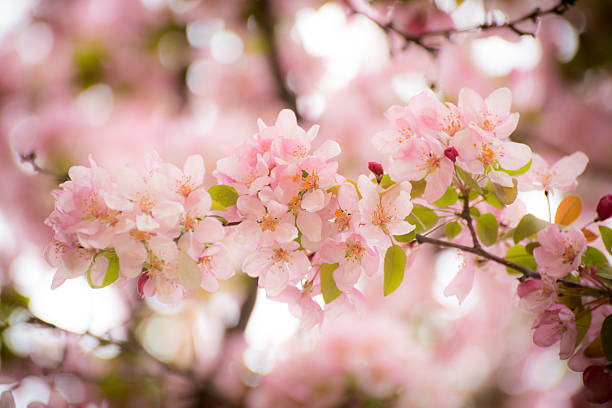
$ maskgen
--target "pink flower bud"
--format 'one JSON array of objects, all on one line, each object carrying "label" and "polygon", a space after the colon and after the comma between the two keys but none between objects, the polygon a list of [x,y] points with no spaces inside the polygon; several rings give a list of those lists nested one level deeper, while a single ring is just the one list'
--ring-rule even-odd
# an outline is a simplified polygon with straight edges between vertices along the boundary
[{"label": "pink flower bud", "polygon": [[380,163],[376,162],[368,162],[368,168],[375,176],[378,183],[380,183],[384,174],[384,170],[382,165]]},{"label": "pink flower bud", "polygon": [[610,400],[610,377],[609,373],[605,371],[604,367],[595,365],[587,367],[583,374],[583,381],[585,388],[586,397],[589,402],[600,404]]},{"label": "pink flower bud", "polygon": [[444,150],[444,154],[447,158],[453,162],[455,162],[459,154],[457,150],[453,147],[449,147]]},{"label": "pink flower bud", "polygon": [[140,296],[143,297],[145,296],[144,291],[144,286],[149,279],[149,274],[146,272],[140,275],[137,282],[137,289]]},{"label": "pink flower bud", "polygon": [[601,198],[597,206],[598,220],[606,220],[612,216],[612,194],[607,194]]}]

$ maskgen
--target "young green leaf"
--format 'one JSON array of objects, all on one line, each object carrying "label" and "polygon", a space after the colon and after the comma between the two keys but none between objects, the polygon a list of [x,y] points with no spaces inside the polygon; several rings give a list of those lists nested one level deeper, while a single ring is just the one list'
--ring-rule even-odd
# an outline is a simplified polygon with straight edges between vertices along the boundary
[{"label": "young green leaf", "polygon": [[421,179],[423,180],[416,181],[412,181],[410,182],[412,186],[411,191],[411,200],[420,196],[424,193],[426,185],[426,183],[425,179]]},{"label": "young green leaf", "polygon": [[209,188],[208,191],[213,201],[224,207],[229,207],[233,206],[236,202],[238,198],[238,193],[233,187],[225,185],[214,185]]},{"label": "young green leaf", "polygon": [[540,219],[531,214],[526,214],[520,221],[515,230],[513,239],[515,244],[521,241],[526,238],[531,236],[547,226],[548,222]]},{"label": "young green leaf", "polygon": [[[516,245],[510,248],[509,248],[504,258],[509,261],[524,267],[534,270],[536,270],[537,266],[534,256],[527,252],[525,246],[521,245]],[[511,274],[517,274],[522,272],[506,266],[506,270]]]},{"label": "young green leaf", "polygon": [[465,171],[459,167],[460,166],[455,165],[456,172],[463,181],[468,186],[479,194],[483,194],[484,192],[482,188],[476,182],[472,177],[471,173]]},{"label": "young green leaf", "polygon": [[434,202],[435,205],[443,207],[449,206],[454,204],[457,202],[459,195],[454,187],[448,187],[447,190],[441,198]]},{"label": "young green leaf", "polygon": [[477,234],[479,238],[483,245],[488,246],[493,245],[497,241],[498,235],[498,230],[499,226],[495,216],[491,213],[487,213],[482,215],[477,218],[476,226]]},{"label": "young green leaf", "polygon": [[608,252],[608,253],[612,254],[612,229],[608,227],[601,225],[599,227],[600,234],[605,247]]},{"label": "young green leaf", "polygon": [[461,232],[462,228],[461,224],[455,221],[446,224],[444,232],[447,239],[451,240],[455,237]]},{"label": "young green leaf", "polygon": [[505,187],[498,184],[492,183],[493,191],[494,195],[499,201],[501,203],[505,205],[509,205],[513,203],[517,196],[517,180],[513,179],[513,187]]},{"label": "young green leaf", "polygon": [[400,246],[395,244],[390,246],[386,252],[384,260],[384,295],[387,296],[396,290],[402,282],[406,265],[406,254]]},{"label": "young green leaf", "polygon": [[[87,271],[87,280],[89,284],[92,288],[103,288],[111,284],[117,280],[119,275],[119,260],[118,256],[114,253],[109,252],[105,252],[99,254],[95,257]],[[91,273],[92,268],[99,257],[105,257],[108,261],[108,265],[101,285],[95,285],[92,280]]]},{"label": "young green leaf", "polygon": [[576,323],[577,333],[576,346],[581,342],[589,328],[591,323],[591,309],[584,309],[580,308],[575,311],[576,317]]},{"label": "young green leaf", "polygon": [[587,246],[586,250],[581,260],[584,265],[592,267],[598,267],[602,266],[609,265],[608,260],[604,253],[595,248],[591,246]]},{"label": "young green leaf", "polygon": [[601,332],[601,341],[603,350],[607,360],[612,362],[612,315],[608,315],[605,319],[602,325]]},{"label": "young green leaf", "polygon": [[322,292],[323,298],[326,304],[330,303],[338,297],[342,293],[337,287],[334,280],[333,275],[333,271],[339,267],[338,263],[330,264],[325,263],[321,265],[320,270],[321,292]]},{"label": "young green leaf", "polygon": [[509,175],[513,177],[516,177],[526,173],[530,168],[532,164],[532,160],[530,160],[527,164],[520,168],[516,170],[508,170],[500,168],[499,170],[504,172]]},{"label": "young green leaf", "polygon": [[424,232],[435,226],[439,218],[435,212],[435,211],[425,206],[418,204],[414,204],[413,209],[411,213],[406,219],[411,224],[415,225],[415,232],[420,233]]}]

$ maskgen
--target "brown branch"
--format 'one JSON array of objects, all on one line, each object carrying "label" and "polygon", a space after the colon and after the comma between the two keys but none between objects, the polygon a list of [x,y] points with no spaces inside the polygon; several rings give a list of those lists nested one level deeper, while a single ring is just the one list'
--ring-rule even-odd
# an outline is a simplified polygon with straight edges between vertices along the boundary
[{"label": "brown branch", "polygon": [[482,248],[478,240],[476,232],[474,228],[472,219],[470,211],[469,200],[469,191],[464,191],[460,198],[463,202],[463,208],[462,212],[460,216],[466,221],[469,231],[471,235],[474,248]]},{"label": "brown branch", "polygon": [[58,178],[62,175],[61,174],[41,167],[37,164],[36,159],[37,158],[36,153],[32,152],[32,153],[26,155],[22,154],[19,157],[21,163],[30,163],[35,171],[39,173],[44,174]]},{"label": "brown branch", "polygon": [[[487,259],[516,270],[522,273],[524,277],[528,278],[541,279],[541,275],[537,272],[531,269],[507,260],[490,253],[479,247],[471,247],[447,241],[431,238],[417,233],[415,236],[416,241],[420,243],[426,243],[444,247],[453,248],[474,254],[482,258]],[[583,284],[579,282],[567,279],[557,279],[568,287],[571,287],[594,290],[595,290],[607,296],[612,296],[612,292],[611,291]]]},{"label": "brown branch", "polygon": [[[557,4],[547,9],[543,10],[537,7],[527,14],[501,24],[493,22],[485,23],[471,27],[461,29],[451,28],[440,30],[429,31],[416,35],[412,35],[404,32],[395,26],[392,21],[385,23],[378,21],[370,16],[365,15],[387,33],[392,32],[400,36],[408,43],[414,43],[429,52],[435,55],[439,49],[439,47],[425,44],[424,40],[433,37],[443,37],[449,40],[451,35],[474,32],[478,32],[496,29],[508,29],[520,36],[525,35],[535,37],[535,32],[523,30],[519,27],[522,23],[530,21],[536,25],[540,18],[546,15],[562,15],[569,10],[570,6],[574,5],[575,0],[559,0]],[[353,8],[348,0],[344,1],[354,13],[363,14]]]},{"label": "brown branch", "polygon": [[273,76],[277,85],[277,90],[281,99],[295,112],[298,122],[301,122],[302,118],[298,111],[296,96],[293,91],[291,91],[287,85],[286,79],[282,69],[277,45],[275,29],[275,16],[274,16],[268,0],[254,0],[254,12],[253,14],[267,45],[268,59]]}]

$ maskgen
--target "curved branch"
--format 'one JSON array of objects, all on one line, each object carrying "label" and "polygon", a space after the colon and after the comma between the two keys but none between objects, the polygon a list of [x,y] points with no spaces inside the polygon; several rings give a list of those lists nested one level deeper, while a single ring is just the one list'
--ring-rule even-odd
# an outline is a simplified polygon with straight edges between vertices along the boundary
[{"label": "curved branch", "polygon": [[[416,241],[420,243],[426,243],[436,245],[443,247],[453,248],[468,252],[516,270],[522,273],[524,277],[538,279],[542,278],[538,272],[507,260],[486,251],[480,247],[471,247],[447,241],[431,238],[417,233],[415,236]],[[558,281],[564,283],[566,286],[594,290],[596,290],[608,296],[612,296],[612,292],[568,279],[558,279]]]},{"label": "curved branch", "polygon": [[392,32],[397,34],[403,38],[407,43],[414,43],[432,54],[436,54],[440,47],[425,44],[424,40],[433,37],[442,37],[449,39],[451,35],[458,34],[491,30],[496,29],[509,29],[520,36],[525,35],[535,37],[535,31],[527,31],[518,27],[525,22],[530,21],[536,24],[540,18],[546,15],[562,15],[569,10],[570,6],[574,5],[575,0],[559,0],[557,4],[549,8],[545,9],[535,8],[529,13],[501,24],[495,22],[485,23],[471,27],[461,29],[451,28],[426,32],[416,35],[412,35],[404,32],[395,26],[393,22],[383,23],[374,19],[370,16],[365,15],[354,8],[348,0],[344,1],[354,13],[361,14],[368,18],[375,23],[387,33]]}]

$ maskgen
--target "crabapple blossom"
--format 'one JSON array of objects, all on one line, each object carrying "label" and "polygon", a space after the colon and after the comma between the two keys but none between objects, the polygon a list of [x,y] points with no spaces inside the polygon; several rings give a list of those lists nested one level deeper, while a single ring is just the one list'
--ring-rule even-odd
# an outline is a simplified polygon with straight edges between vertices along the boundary
[{"label": "crabapple blossom", "polygon": [[570,227],[562,229],[555,225],[550,225],[538,232],[537,239],[541,246],[537,247],[533,252],[534,257],[540,271],[545,275],[551,278],[556,279],[564,277],[569,273],[576,270],[586,249],[587,243],[583,233],[574,227]]},{"label": "crabapple blossom", "polygon": [[528,279],[520,283],[517,289],[517,293],[520,299],[520,304],[522,308],[532,313],[541,313],[551,305],[557,301],[557,295],[554,280],[543,276],[542,279]]},{"label": "crabapple blossom", "polygon": [[244,261],[243,268],[244,272],[253,277],[259,277],[259,284],[266,289],[267,293],[271,296],[279,295],[288,285],[297,283],[308,274],[310,263],[303,251],[299,250],[299,244],[295,242],[291,241],[289,242],[281,243],[268,247],[262,248],[246,257]]},{"label": "crabapple blossom", "polygon": [[540,314],[534,323],[533,328],[535,329],[533,338],[536,345],[547,347],[560,341],[560,351],[559,355],[561,359],[567,359],[573,354],[576,345],[577,331],[574,313],[566,306],[562,304],[553,304]]},{"label": "crabapple blossom", "polygon": [[577,184],[576,179],[585,170],[588,160],[585,154],[581,152],[576,152],[572,154],[564,157],[550,167],[540,155],[534,153],[532,156],[532,163],[530,169],[525,175],[521,177],[521,188],[525,190],[531,190],[536,189],[548,191],[555,189],[562,191],[569,191],[574,190]]},{"label": "crabapple blossom", "polygon": [[399,235],[406,234],[412,231],[416,227],[405,220],[412,210],[412,204],[410,200],[411,185],[407,182],[402,182],[383,192],[379,192],[379,185],[372,183],[366,176],[360,175],[358,182],[359,190],[363,197],[359,204],[362,222],[366,223],[361,229],[361,234],[370,242],[374,244],[381,244],[389,239],[389,235]]},{"label": "crabapple blossom", "polygon": [[509,136],[516,128],[519,118],[519,113],[510,113],[512,98],[512,92],[507,88],[501,88],[496,90],[484,99],[474,91],[468,88],[464,88],[459,92],[458,107],[466,123],[472,127],[477,127],[483,131],[490,132],[498,139],[503,139]]}]

